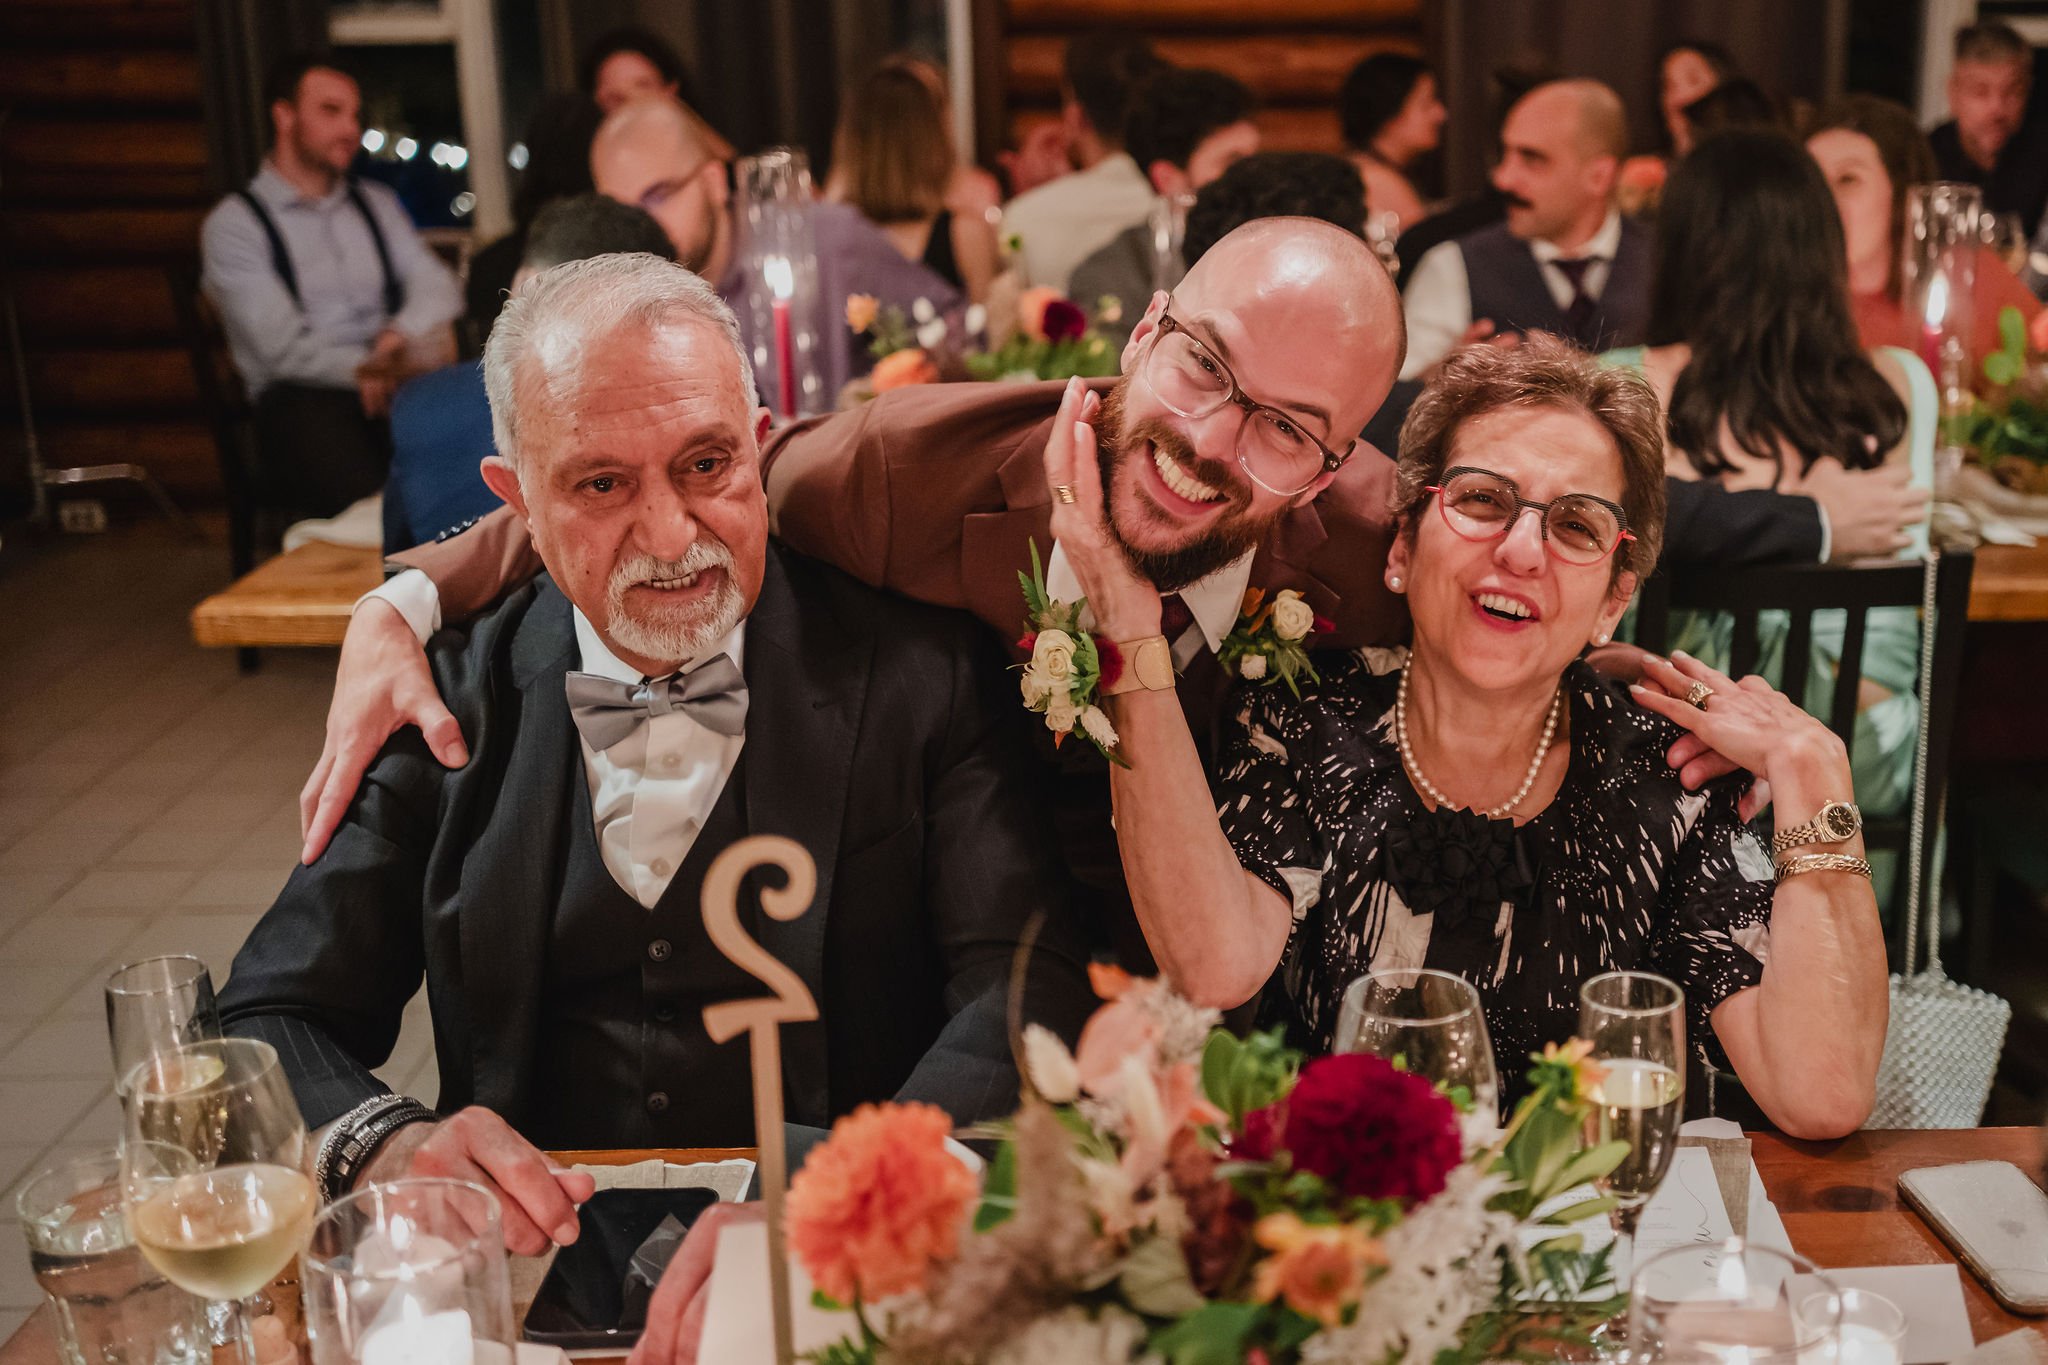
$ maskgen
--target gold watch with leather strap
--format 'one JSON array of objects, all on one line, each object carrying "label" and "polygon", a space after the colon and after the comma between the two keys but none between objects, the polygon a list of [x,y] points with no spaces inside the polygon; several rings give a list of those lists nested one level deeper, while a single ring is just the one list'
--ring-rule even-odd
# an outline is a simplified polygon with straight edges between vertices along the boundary
[{"label": "gold watch with leather strap", "polygon": [[1141,689],[1156,691],[1171,690],[1177,683],[1169,643],[1163,634],[1134,641],[1116,643],[1125,665],[1116,683],[1099,688],[1101,695],[1112,696]]}]

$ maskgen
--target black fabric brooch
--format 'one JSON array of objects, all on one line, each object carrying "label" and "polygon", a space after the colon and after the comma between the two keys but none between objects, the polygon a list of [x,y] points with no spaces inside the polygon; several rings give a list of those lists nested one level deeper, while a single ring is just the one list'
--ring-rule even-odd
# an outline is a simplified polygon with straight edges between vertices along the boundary
[{"label": "black fabric brooch", "polygon": [[1536,880],[1522,838],[1512,820],[1493,820],[1471,810],[1439,811],[1416,810],[1408,824],[1394,826],[1387,831],[1385,851],[1387,876],[1412,914],[1434,914],[1441,929],[1454,930],[1475,914],[1490,925],[1503,900],[1521,908]]}]

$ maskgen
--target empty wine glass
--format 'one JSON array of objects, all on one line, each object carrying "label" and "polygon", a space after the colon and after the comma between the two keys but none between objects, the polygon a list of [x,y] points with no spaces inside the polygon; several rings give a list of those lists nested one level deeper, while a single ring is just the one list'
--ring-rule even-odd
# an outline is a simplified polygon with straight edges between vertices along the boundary
[{"label": "empty wine glass", "polygon": [[107,979],[104,990],[116,1092],[125,1096],[128,1080],[145,1061],[183,1046],[222,1037],[213,983],[206,964],[195,956],[173,954],[119,966]]},{"label": "empty wine glass", "polygon": [[202,1298],[233,1304],[242,1365],[257,1365],[243,1300],[270,1282],[300,1251],[318,1203],[303,1165],[308,1135],[274,1048],[250,1038],[203,1041],[151,1057],[129,1077],[123,1157],[123,1199],[132,1236],[146,1258],[173,1283]]},{"label": "empty wine glass", "polygon": [[[1636,1268],[1630,1297],[1628,1358],[1633,1365],[1808,1365],[1817,1360],[1832,1361],[1842,1311],[1833,1285],[1809,1260],[1792,1253],[1753,1246],[1740,1239],[1668,1248]],[[1815,1275],[1821,1300],[1812,1311],[1795,1313],[1785,1294],[1786,1286],[1793,1275]]]},{"label": "empty wine glass", "polygon": [[1333,1051],[1376,1054],[1448,1091],[1462,1090],[1470,1096],[1473,1115],[1491,1125],[1499,1123],[1499,1088],[1493,1053],[1478,990],[1462,977],[1432,969],[1380,969],[1355,979],[1345,988],[1333,1041]]}]

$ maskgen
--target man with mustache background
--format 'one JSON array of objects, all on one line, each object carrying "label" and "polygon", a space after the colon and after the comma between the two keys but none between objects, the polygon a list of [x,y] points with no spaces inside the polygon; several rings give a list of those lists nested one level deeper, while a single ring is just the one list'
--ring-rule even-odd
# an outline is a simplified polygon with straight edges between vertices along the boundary
[{"label": "man with mustache background", "polygon": [[1512,107],[1501,129],[1501,156],[1491,180],[1506,202],[1506,220],[1436,247],[1422,255],[1403,291],[1411,336],[1401,379],[1421,380],[1457,345],[1490,337],[1511,337],[1530,330],[1551,332],[1590,352],[1641,343],[1648,325],[1652,246],[1648,233],[1622,216],[1614,203],[1620,165],[1628,150],[1626,117],[1619,95],[1599,81],[1574,79],[1548,82],[1533,89]]}]

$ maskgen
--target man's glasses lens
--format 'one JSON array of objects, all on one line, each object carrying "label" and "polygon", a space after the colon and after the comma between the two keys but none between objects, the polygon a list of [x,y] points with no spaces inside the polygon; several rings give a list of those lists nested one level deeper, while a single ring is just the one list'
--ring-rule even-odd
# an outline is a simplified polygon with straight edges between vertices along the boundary
[{"label": "man's glasses lens", "polygon": [[[1603,558],[1616,547],[1622,529],[1613,511],[1601,503],[1585,496],[1569,495],[1555,500],[1544,513],[1546,537],[1557,556],[1574,563],[1593,563]],[[1520,500],[1514,487],[1496,476],[1464,472],[1450,480],[1442,490],[1443,505],[1458,530],[1474,538],[1489,538],[1503,534],[1520,510]]]},{"label": "man's glasses lens", "polygon": [[[1229,400],[1233,381],[1219,360],[1187,333],[1163,330],[1157,337],[1147,363],[1147,380],[1164,405],[1184,417],[1203,418]],[[1272,409],[1258,408],[1248,413],[1239,437],[1239,454],[1249,472],[1270,490],[1289,495],[1311,485],[1322,469],[1322,451],[1297,422]]]}]

